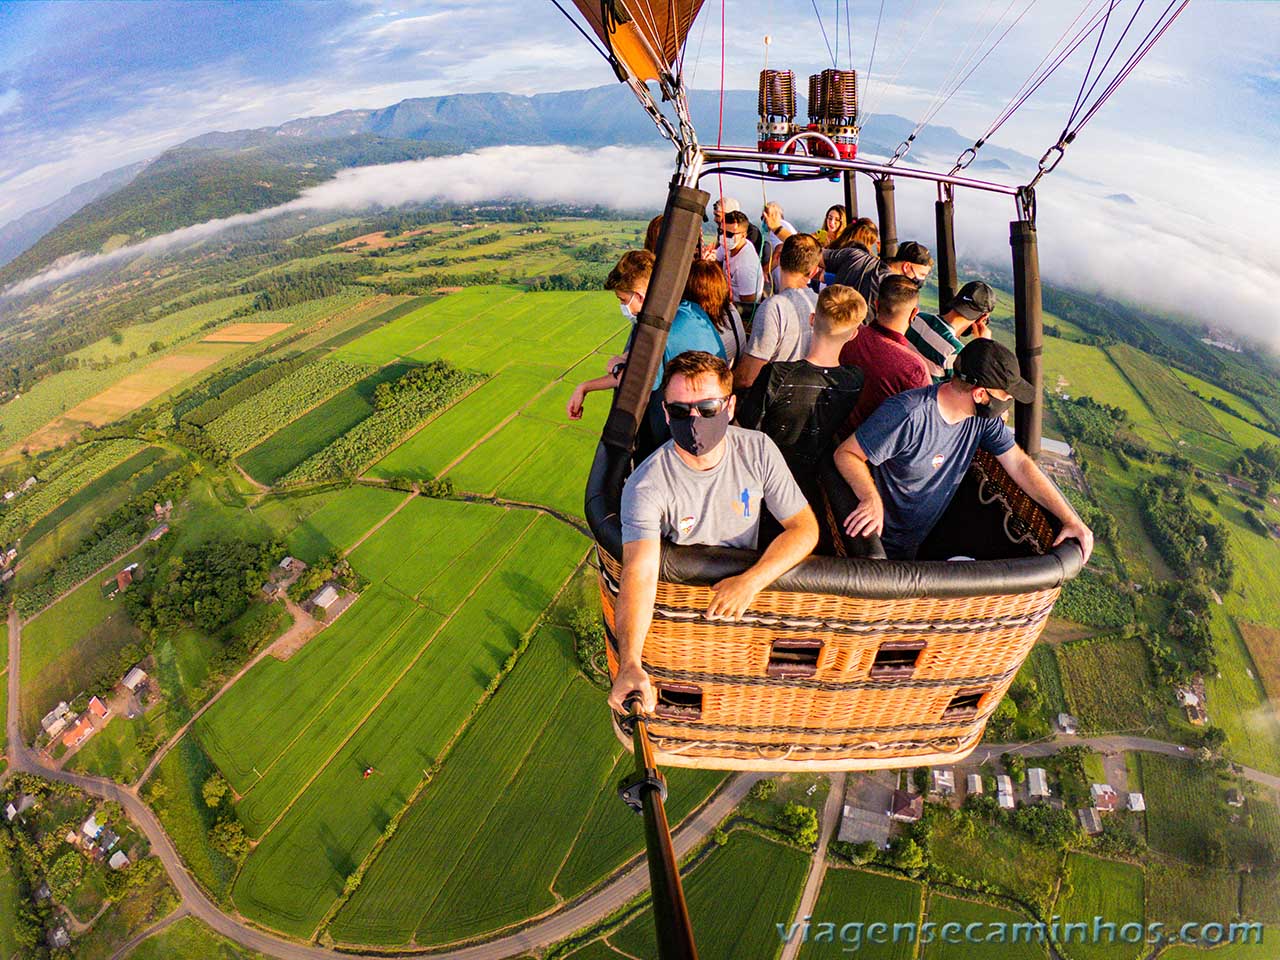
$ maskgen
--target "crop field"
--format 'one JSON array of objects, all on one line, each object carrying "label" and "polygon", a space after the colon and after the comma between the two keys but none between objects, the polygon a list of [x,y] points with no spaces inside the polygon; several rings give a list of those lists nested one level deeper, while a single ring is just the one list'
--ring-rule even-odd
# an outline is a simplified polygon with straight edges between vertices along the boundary
[{"label": "crop field", "polygon": [[23,732],[34,735],[41,717],[63,699],[69,700],[81,690],[85,679],[94,675],[102,662],[110,659],[119,649],[138,638],[139,634],[118,602],[103,600],[96,576],[22,627],[23,653],[21,663]]},{"label": "crop field", "polygon": [[1137,430],[1144,438],[1161,448],[1168,448],[1170,443],[1155,414],[1102,348],[1056,339],[1052,342],[1053,349],[1045,351],[1045,389],[1054,392],[1064,392],[1074,397],[1087,395],[1101,403],[1119,406],[1128,412]]},{"label": "crop field", "polygon": [[1069,642],[1058,647],[1058,656],[1068,708],[1079,719],[1082,732],[1097,733],[1141,728],[1152,722],[1159,713],[1158,696],[1155,692],[1145,651],[1140,640],[1133,638],[1112,638]]},{"label": "crop field", "polygon": [[288,536],[287,545],[294,555],[309,563],[313,563],[330,550],[347,550],[380,520],[392,512],[405,498],[404,493],[369,486],[355,485],[338,494],[299,523]]},{"label": "crop field", "polygon": [[1230,437],[1210,413],[1210,409],[1187,389],[1186,385],[1171,373],[1166,365],[1125,344],[1107,347],[1107,353],[1126,377],[1142,394],[1149,406],[1166,426],[1176,424],[1229,441]]},{"label": "crop field", "polygon": [[[1031,934],[1017,933],[1018,941],[1014,942],[1015,931],[1013,925],[1031,923],[1030,917],[985,903],[951,897],[931,892],[927,901],[926,920],[936,924],[933,942],[921,945],[919,956],[922,960],[987,960],[994,955],[1004,960],[1046,960],[1048,947],[1042,944],[1034,930]],[[980,936],[988,936],[998,929],[1007,930],[1005,942],[981,943],[947,943],[939,932],[948,923],[959,924],[962,929],[973,923],[982,924]],[[1005,925],[999,929],[993,925]]]},{"label": "crop field", "polygon": [[290,324],[286,323],[254,322],[241,322],[228,324],[202,338],[202,342],[250,344],[258,343],[289,328]]},{"label": "crop field", "polygon": [[1158,921],[1175,927],[1189,921],[1200,922],[1210,918],[1230,919],[1236,915],[1241,882],[1241,876],[1231,871],[1193,867],[1162,859],[1152,859],[1146,865],[1146,915],[1149,922]]},{"label": "crop field", "polygon": [[1251,657],[1258,671],[1258,676],[1268,697],[1275,703],[1280,703],[1280,629],[1272,627],[1238,621],[1237,625]]},{"label": "crop field", "polygon": [[[557,789],[557,781],[580,787],[588,776],[597,784],[608,770],[588,769],[600,766],[590,724],[601,727],[599,712],[569,693],[586,687],[585,681],[574,679],[572,640],[560,629],[544,628],[538,632],[496,692],[445,759],[443,765],[411,807],[396,834],[377,857],[358,890],[337,917],[330,931],[341,942],[393,945],[410,942],[418,929],[418,943],[448,942],[451,929],[475,924],[475,917],[460,906],[459,914],[419,930],[435,902],[449,903],[453,895],[491,897],[493,879],[483,879],[474,891],[451,882],[475,863],[474,851],[492,838],[503,844],[499,864],[512,855],[534,854],[548,864],[559,865],[563,852],[551,858],[548,843],[573,841],[562,827],[571,817],[546,798],[545,789]],[[508,903],[549,894],[549,884],[536,885],[539,869],[526,862],[523,872],[511,873],[511,864],[486,866],[491,875],[502,875],[505,894],[500,904],[480,903],[479,908],[509,912]],[[559,739],[572,746],[574,727],[586,724],[586,738],[560,774],[534,764],[544,738]],[[536,831],[527,823],[517,828],[522,844],[512,845],[503,814],[536,798],[540,808],[560,821]],[[533,764],[534,774],[545,778],[541,788],[524,798],[515,789],[523,769]],[[531,915],[536,909],[514,908],[515,920]],[[564,716],[566,704],[578,709],[580,719]],[[612,765],[612,751],[605,753],[605,767]],[[499,922],[480,927],[481,931],[503,925]]]},{"label": "crop field", "polygon": [[215,300],[177,311],[150,322],[130,325],[118,331],[121,342],[115,343],[108,337],[73,352],[67,355],[82,361],[116,360],[127,357],[132,353],[145,354],[154,341],[167,345],[191,335],[206,324],[229,316],[254,298],[252,294],[241,294]]},{"label": "crop field", "polygon": [[374,582],[384,581],[406,596],[417,598],[427,584],[448,573],[455,565],[464,570],[472,563],[487,567],[502,550],[503,541],[492,536],[495,527],[502,525],[498,536],[518,536],[534,519],[533,515],[453,501],[415,497],[385,523],[375,535],[353,551],[349,558],[355,569]]},{"label": "crop field", "polygon": [[[209,843],[207,834],[216,814],[204,803],[201,790],[204,782],[217,770],[193,737],[189,735],[182,738],[162,759],[145,785],[143,796],[152,806],[184,862],[194,875],[220,902],[224,902],[236,870],[235,864]],[[161,785],[162,796],[157,798],[152,792],[155,785]]]},{"label": "crop field", "polygon": [[[808,855],[794,848],[785,846],[746,831],[734,831],[725,845],[712,851],[704,862],[697,865],[684,881],[689,912],[700,955],[710,958],[749,958],[763,960],[777,956],[783,946],[775,925],[794,915],[808,867]],[[637,957],[656,957],[658,953],[651,913],[648,908],[606,939],[626,955]]]},{"label": "crop field", "polygon": [[1139,753],[1147,811],[1147,840],[1152,848],[1192,864],[1215,825],[1223,822],[1224,801],[1222,788],[1212,770],[1188,760],[1182,760],[1149,753]]},{"label": "crop field", "polygon": [[1090,474],[1090,486],[1100,506],[1112,514],[1117,522],[1117,547],[1131,577],[1138,579],[1171,579],[1173,575],[1167,563],[1147,532],[1141,507],[1138,498],[1138,488],[1148,474],[1136,467],[1125,468],[1111,452],[1094,453],[1090,450],[1090,459],[1101,467]]},{"label": "crop field", "polygon": [[498,312],[505,302],[521,295],[515,287],[475,287],[453,293],[393,321],[340,348],[337,354],[348,362],[381,364],[400,357],[406,357],[433,339],[453,330],[461,324],[473,322],[486,314]]},{"label": "crop field", "polygon": [[552,376],[546,368],[521,364],[512,364],[498,373],[462,400],[435,418],[368,470],[368,475],[377,478],[408,477],[419,481],[434,478],[467,453],[492,430],[504,422],[548,384]]},{"label": "crop field", "polygon": [[[366,856],[389,819],[399,811],[423,776],[436,762],[555,593],[582,559],[586,544],[581,535],[545,515],[538,515],[522,536],[507,542],[508,552],[494,559],[492,569],[462,567],[466,575],[454,578],[461,605],[337,753],[254,850],[236,882],[234,897],[241,910],[263,923],[302,936],[310,933],[342,890],[345,879]],[[531,566],[523,554],[537,544],[539,563]],[[378,774],[363,780],[360,772],[371,765]]]},{"label": "crop field", "polygon": [[572,516],[583,517],[584,493],[588,471],[599,440],[578,429],[564,427],[554,432],[537,452],[501,483],[497,494],[505,499],[542,504]]},{"label": "crop field", "polygon": [[[340,711],[343,707],[360,708],[358,703],[346,703],[341,694],[347,682],[357,675],[409,618],[414,604],[393,592],[376,587],[368,589],[345,614],[311,640],[287,662],[265,657],[199,719],[194,731],[207,752],[239,795],[253,795],[264,778],[272,777],[274,766],[302,736],[301,750],[307,752],[306,733],[330,707]],[[264,729],[273,731],[270,737],[261,736]]]},{"label": "crop field", "polygon": [[60,508],[80,490],[105,473],[142,450],[146,444],[133,440],[122,439],[102,441],[93,445],[81,461],[50,475],[43,473],[34,487],[16,497],[0,519],[0,542],[11,541],[42,518]]},{"label": "crop field", "polygon": [[1054,906],[1054,913],[1061,916],[1063,924],[1082,923],[1087,924],[1087,933],[1082,937],[1076,932],[1069,941],[1065,933],[1057,949],[1069,960],[1134,960],[1147,954],[1150,949],[1143,943],[1124,943],[1117,932],[1115,942],[1107,942],[1107,930],[1102,928],[1100,942],[1092,942],[1094,918],[1101,917],[1103,922],[1114,923],[1117,931],[1127,923],[1144,923],[1144,876],[1141,866],[1101,859],[1079,853],[1071,853],[1066,860],[1070,881],[1069,894],[1060,897]]},{"label": "crop field", "polygon": [[378,385],[398,378],[412,369],[407,364],[393,363],[381,368],[312,409],[284,427],[241,456],[238,462],[256,481],[270,485],[374,413],[373,394]]},{"label": "crop field", "polygon": [[335,359],[320,359],[303,367],[233,407],[206,427],[207,436],[229,453],[238,456],[305,412],[318,405],[372,372],[368,366],[351,364]]},{"label": "crop field", "polygon": [[[1274,924],[1280,921],[1280,877],[1274,873],[1260,872],[1243,875],[1241,882],[1241,915],[1248,920]],[[1274,956],[1274,944],[1272,950]]]},{"label": "crop field", "polygon": [[[802,947],[799,955],[802,960],[851,955],[844,951],[853,944],[840,943],[839,930],[845,924],[888,923],[891,931],[894,923],[919,923],[922,912],[923,886],[917,882],[860,870],[827,868],[813,914],[815,925],[811,931],[809,942]],[[909,960],[916,955],[916,945],[902,937],[898,943],[879,944],[865,940],[860,943],[855,955],[875,960]],[[816,942],[815,938],[820,931],[815,923],[830,922],[835,924],[834,942]],[[779,912],[779,918],[792,916]]]},{"label": "crop field", "polygon": [[201,344],[197,343],[183,348],[154,360],[136,372],[128,374],[98,393],[78,403],[29,435],[22,446],[35,452],[57,447],[77,436],[86,427],[97,427],[112,423],[143,407],[240,349],[240,344]]}]

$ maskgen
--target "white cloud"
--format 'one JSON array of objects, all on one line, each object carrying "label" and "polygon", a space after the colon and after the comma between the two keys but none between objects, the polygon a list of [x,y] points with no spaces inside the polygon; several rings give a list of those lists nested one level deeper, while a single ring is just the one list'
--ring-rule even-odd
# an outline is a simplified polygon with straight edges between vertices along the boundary
[{"label": "white cloud", "polygon": [[[1140,184],[1122,180],[1119,186],[1067,178],[1045,180],[1039,195],[1041,262],[1045,280],[1095,291],[1159,311],[1171,311],[1231,328],[1275,347],[1280,345],[1280,325],[1274,304],[1280,278],[1280,242],[1262,227],[1280,218],[1280,203],[1267,194],[1265,174],[1241,164],[1224,172],[1194,154],[1170,152],[1154,167],[1160,174]],[[568,201],[655,213],[662,205],[673,159],[667,150],[644,148],[493,147],[464,155],[347,170],[290,202],[271,209],[193,226],[100,256],[89,257],[22,282],[9,293],[26,292],[89,271],[206,240],[233,227],[303,210],[347,211],[439,200],[462,203],[514,197],[540,203]],[[960,258],[1002,264],[1009,262],[1008,223],[1015,213],[1010,198],[961,192],[957,199],[957,241]],[[768,198],[779,200],[799,227],[817,224],[829,204],[838,200],[836,185],[812,184],[768,185]],[[899,237],[920,237],[932,246],[934,190],[931,185],[898,181]],[[725,179],[725,192],[742,200],[750,214],[755,214],[757,184]],[[1214,192],[1187,189],[1189,184],[1209,182],[1215,168],[1228,183]],[[1105,199],[1119,188],[1136,200],[1132,206]],[[863,182],[860,200],[870,210],[871,191]],[[709,178],[703,185],[714,193],[717,183]]]},{"label": "white cloud", "polygon": [[21,96],[19,92],[16,88],[11,88],[4,90],[0,90],[0,116],[17,109],[21,101]]}]

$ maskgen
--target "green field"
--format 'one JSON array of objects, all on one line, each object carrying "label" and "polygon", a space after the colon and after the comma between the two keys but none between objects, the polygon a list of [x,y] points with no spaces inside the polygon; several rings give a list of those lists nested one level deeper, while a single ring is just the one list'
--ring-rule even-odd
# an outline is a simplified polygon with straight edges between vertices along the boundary
[{"label": "green field", "polygon": [[149,938],[127,955],[127,960],[234,960],[267,960],[263,955],[246,949],[220,936],[205,924],[189,915],[179,920],[163,931]]},{"label": "green field", "polygon": [[373,394],[378,384],[394,380],[411,369],[407,364],[394,363],[382,368],[312,409],[241,456],[238,462],[256,481],[270,485],[374,412]]},{"label": "green field", "polygon": [[1044,358],[1044,382],[1046,391],[1067,393],[1072,396],[1089,396],[1101,403],[1117,406],[1128,412],[1138,433],[1146,440],[1166,450],[1170,443],[1155,414],[1102,348],[1080,344],[1056,338]]},{"label": "green field", "polygon": [[933,863],[964,878],[989,884],[993,892],[1011,895],[1033,904],[1046,913],[1056,890],[1061,868],[1059,854],[1042,846],[1028,843],[1024,835],[999,822],[992,824],[974,820],[972,830],[958,818],[954,820],[941,820],[932,825],[928,837],[930,856]]},{"label": "green field", "polygon": [[399,357],[406,357],[433,339],[462,325],[476,321],[486,314],[497,314],[505,302],[519,295],[518,289],[511,287],[473,287],[451,294],[395,320],[341,347],[337,353],[351,362],[382,364]]},{"label": "green field", "polygon": [[[1068,879],[1064,880],[1064,889],[1054,906],[1054,913],[1062,917],[1063,934],[1058,944],[1059,951],[1070,960],[1129,960],[1146,956],[1150,949],[1143,943],[1126,943],[1120,929],[1127,924],[1143,925],[1144,919],[1144,876],[1141,866],[1101,859],[1074,852],[1067,859]],[[1110,940],[1111,928],[1099,927],[1098,942],[1094,942],[1095,917],[1102,919],[1098,923],[1115,923],[1114,941]],[[1082,936],[1067,929],[1068,924],[1085,923],[1086,933]]]},{"label": "green field", "polygon": [[41,717],[60,700],[69,700],[82,689],[82,683],[124,646],[138,639],[139,634],[120,605],[119,599],[107,600],[102,597],[99,577],[95,577],[24,625],[22,629],[23,654],[21,664],[23,730],[29,735],[34,735]]},{"label": "green field", "polygon": [[157,341],[167,346],[196,333],[207,324],[228,318],[232,313],[252,300],[252,294],[243,294],[218,299],[174,312],[149,322],[130,325],[119,331],[119,344],[107,337],[67,355],[81,361],[112,361],[127,357],[132,353],[144,354],[148,352],[152,343]]},{"label": "green field", "polygon": [[404,493],[369,486],[355,485],[339,493],[300,522],[287,537],[287,545],[294,555],[309,563],[314,563],[331,550],[348,550],[375,525],[405,500]]},{"label": "green field", "polygon": [[[253,851],[235,886],[235,901],[242,911],[261,922],[298,935],[309,935],[343,887],[344,881],[368,853],[381,832],[450,743],[537,618],[582,558],[586,543],[580,535],[546,516],[536,516],[523,535],[508,541],[507,552],[493,558],[493,569],[462,566],[449,590],[461,604],[409,668]],[[524,552],[537,544],[539,563],[531,567]],[[377,775],[363,779],[360,772],[372,766]]]},{"label": "green field", "polygon": [[124,715],[113,715],[105,727],[97,732],[79,748],[67,765],[72,770],[110,778],[122,783],[132,783],[141,775],[152,753],[144,744],[162,741],[169,730],[165,705],[159,705],[141,716],[131,719]]},{"label": "green field", "polygon": [[[923,886],[917,882],[859,870],[828,868],[813,913],[813,924],[808,942],[800,949],[800,960],[851,955],[848,951],[858,939],[855,955],[880,960],[909,960],[916,956],[917,944],[903,934],[893,943],[893,924],[919,923],[922,915]],[[888,932],[875,937],[890,942],[880,943],[863,935],[867,925],[878,922],[888,924]],[[841,943],[840,930],[848,924],[862,925],[848,928],[846,935],[849,942]],[[821,924],[835,925],[824,932]]]},{"label": "green field", "polygon": [[1147,839],[1152,848],[1187,862],[1194,863],[1208,836],[1223,819],[1223,790],[1212,771],[1194,762],[1142,752],[1139,756],[1145,798],[1147,806]]},{"label": "green field", "polygon": [[[761,960],[777,956],[783,944],[775,925],[793,917],[808,866],[808,856],[794,848],[784,846],[746,831],[734,831],[725,846],[713,849],[704,862],[697,865],[684,881],[690,916],[700,955],[709,958],[749,958]],[[606,939],[627,956],[651,958],[658,956],[652,915],[648,908]]]},{"label": "green field", "polygon": [[1228,920],[1237,915],[1242,877],[1228,870],[1213,870],[1188,866],[1167,859],[1152,859],[1146,863],[1146,915],[1149,922],[1161,922],[1169,926],[1178,926],[1186,922],[1203,922],[1213,918]]},{"label": "green field", "polygon": [[1158,720],[1160,707],[1159,695],[1155,690],[1142,641],[1132,638],[1076,640],[1059,646],[1057,651],[1063,686],[1069,710],[1079,719],[1082,731],[1090,734],[1143,728]]},{"label": "green field", "polygon": [[[1025,934],[1016,932],[1013,925],[1032,922],[1028,917],[990,904],[955,898],[930,892],[925,918],[936,925],[935,939],[921,946],[919,956],[923,960],[984,960],[993,956],[1003,960],[1046,960],[1048,949],[1034,932]],[[964,929],[975,923],[983,925],[975,930],[981,937],[996,936],[1003,930],[1007,941],[969,943],[965,941]],[[959,928],[947,933],[948,938],[962,942],[949,943],[942,933],[946,924],[958,924]]]},{"label": "green field", "polygon": [[1171,373],[1167,365],[1128,345],[1118,344],[1107,348],[1108,355],[1135,388],[1140,391],[1164,428],[1172,434],[1177,427],[1198,431],[1228,442],[1230,437],[1211,414],[1210,409],[1187,389],[1186,385]]}]

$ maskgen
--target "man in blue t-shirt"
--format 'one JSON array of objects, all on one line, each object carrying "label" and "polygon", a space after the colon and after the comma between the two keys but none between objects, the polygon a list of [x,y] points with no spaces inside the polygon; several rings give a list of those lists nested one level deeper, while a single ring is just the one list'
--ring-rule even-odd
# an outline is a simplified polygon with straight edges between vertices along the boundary
[{"label": "man in blue t-shirt", "polygon": [[974,340],[958,354],[952,380],[889,397],[836,451],[834,462],[860,502],[844,521],[848,536],[879,534],[889,559],[911,560],[948,507],[980,446],[997,457],[1016,484],[1063,523],[1054,546],[1071,537],[1078,540],[1087,563],[1093,547],[1093,534],[1055,486],[1017,444],[1002,418],[1014,402],[1031,403],[1035,389],[1020,376],[1016,358],[1007,348],[993,340]]}]

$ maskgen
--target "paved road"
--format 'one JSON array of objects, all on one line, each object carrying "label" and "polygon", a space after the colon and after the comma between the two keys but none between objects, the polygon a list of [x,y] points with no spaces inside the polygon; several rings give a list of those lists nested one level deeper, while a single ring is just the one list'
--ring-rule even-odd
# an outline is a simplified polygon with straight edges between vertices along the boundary
[{"label": "paved road", "polygon": [[[832,774],[830,787],[822,813],[818,846],[812,859],[809,872],[796,915],[796,923],[802,923],[805,917],[812,914],[822,883],[826,866],[826,852],[829,842],[835,834],[841,820],[846,779],[846,773]],[[795,960],[803,941],[798,937],[793,937],[786,942],[779,960]]]},{"label": "paved road", "polygon": [[[1058,735],[1051,740],[1027,744],[980,744],[966,762],[982,763],[994,759],[1006,752],[1030,756],[1045,756],[1056,752],[1064,746],[1083,745],[1100,752],[1129,751],[1141,751],[1191,759],[1195,753],[1193,748],[1138,736],[1120,735],[1096,737],[1086,737]],[[1241,775],[1247,779],[1273,789],[1280,790],[1280,777],[1248,767],[1241,767]]]}]

